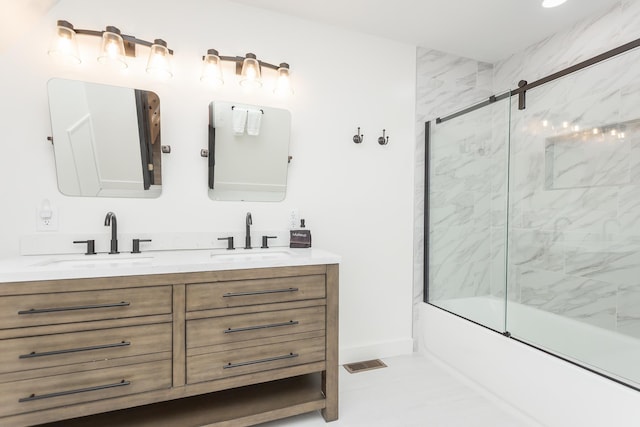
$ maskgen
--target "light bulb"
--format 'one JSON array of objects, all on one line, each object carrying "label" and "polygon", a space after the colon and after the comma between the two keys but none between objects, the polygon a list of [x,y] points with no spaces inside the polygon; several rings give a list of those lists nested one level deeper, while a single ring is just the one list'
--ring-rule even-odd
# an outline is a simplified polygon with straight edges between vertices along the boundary
[{"label": "light bulb", "polygon": [[97,60],[101,63],[115,66],[119,68],[127,68],[127,63],[125,59],[125,52],[123,39],[120,31],[118,28],[111,26],[107,26],[105,31],[103,32],[102,39],[101,52]]},{"label": "light bulb", "polygon": [[285,96],[292,95],[293,91],[291,86],[289,65],[286,63],[281,63],[277,71],[278,76],[276,81],[276,85],[274,91],[275,95]]},{"label": "light bulb", "polygon": [[153,44],[152,44],[147,65],[146,71],[151,74],[160,79],[167,79],[173,76],[171,69],[170,58],[170,54],[167,47],[167,43],[161,39],[155,39]]},{"label": "light bulb", "polygon": [[48,52],[51,56],[58,57],[72,63],[77,64],[81,64],[77,42],[75,36],[76,34],[73,25],[66,21],[58,20],[57,24],[55,37],[51,47]]},{"label": "light bulb", "polygon": [[201,77],[201,81],[209,84],[215,87],[223,85],[224,83],[218,51],[214,49],[209,49],[203,59],[203,65]]},{"label": "light bulb", "polygon": [[241,86],[248,88],[259,88],[262,86],[260,66],[256,58],[255,54],[247,53],[242,66],[240,82]]}]

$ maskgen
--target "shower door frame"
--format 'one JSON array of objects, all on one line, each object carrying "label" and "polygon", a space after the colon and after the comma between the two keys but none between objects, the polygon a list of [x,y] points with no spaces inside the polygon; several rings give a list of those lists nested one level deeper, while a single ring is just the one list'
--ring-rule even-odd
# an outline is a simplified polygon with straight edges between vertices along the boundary
[{"label": "shower door frame", "polygon": [[[430,164],[431,146],[430,142],[431,121],[425,121],[425,130],[424,204],[423,253],[423,302],[461,318],[545,353],[634,390],[640,392],[640,386],[634,385],[566,357],[513,336],[507,329],[505,312],[505,331],[501,332],[483,324],[429,302],[429,240],[430,228],[429,224],[430,218]],[[436,118],[434,123],[439,124],[488,106],[500,100],[518,95],[518,110],[526,110],[526,91],[569,75],[632,50],[640,47],[640,38],[634,40],[574,65],[554,73],[530,83],[525,80],[520,80],[517,88],[498,95],[492,95],[486,100],[446,116]],[[509,191],[509,180],[507,180],[507,199]],[[508,256],[508,242],[504,256]],[[508,219],[506,225],[508,229]]]}]

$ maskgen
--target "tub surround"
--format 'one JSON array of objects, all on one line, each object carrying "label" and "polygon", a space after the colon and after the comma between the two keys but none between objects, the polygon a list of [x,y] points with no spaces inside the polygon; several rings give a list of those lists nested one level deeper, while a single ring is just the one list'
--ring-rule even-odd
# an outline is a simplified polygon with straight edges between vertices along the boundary
[{"label": "tub surround", "polygon": [[338,418],[338,256],[319,249],[292,250],[285,248],[250,251],[176,251],[124,254],[35,256],[3,261],[0,267],[0,342],[5,350],[0,375],[0,425],[21,426],[63,420],[64,425],[167,425],[250,425],[320,409],[327,422]]},{"label": "tub surround", "polygon": [[454,315],[434,306],[422,303],[419,310],[421,326],[420,351],[433,356],[529,417],[534,424],[552,427],[574,425],[588,427],[597,427],[605,425],[628,427],[635,426],[640,415],[639,395],[637,391],[590,372],[536,349]]}]

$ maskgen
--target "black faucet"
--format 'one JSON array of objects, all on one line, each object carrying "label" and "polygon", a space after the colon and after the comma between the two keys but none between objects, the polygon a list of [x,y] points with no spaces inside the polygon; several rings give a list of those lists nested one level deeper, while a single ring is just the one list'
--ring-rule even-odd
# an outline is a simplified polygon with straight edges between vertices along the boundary
[{"label": "black faucet", "polygon": [[140,248],[140,243],[143,242],[150,242],[153,240],[151,239],[133,239],[132,244],[132,249],[131,253],[135,254],[140,253],[141,253]]},{"label": "black faucet", "polygon": [[261,248],[264,249],[265,249],[269,248],[268,243],[268,239],[273,239],[277,238],[277,236],[273,236],[263,235],[262,238],[262,244]]},{"label": "black faucet", "polygon": [[104,223],[105,226],[111,226],[111,241],[110,250],[109,254],[118,254],[117,227],[117,222],[116,215],[112,212],[107,212]]},{"label": "black faucet", "polygon": [[231,237],[218,238],[218,240],[227,240],[228,243],[227,250],[235,250],[234,243],[234,238],[233,236],[229,236]]},{"label": "black faucet", "polygon": [[250,212],[248,212],[246,216],[246,229],[245,244],[245,248],[243,249],[252,249],[251,244],[250,226],[252,225],[252,217]]}]

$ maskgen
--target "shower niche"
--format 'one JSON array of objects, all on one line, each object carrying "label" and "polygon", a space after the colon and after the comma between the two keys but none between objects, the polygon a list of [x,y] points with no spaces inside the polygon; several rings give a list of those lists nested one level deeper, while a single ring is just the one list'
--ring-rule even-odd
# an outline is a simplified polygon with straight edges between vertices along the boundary
[{"label": "shower niche", "polygon": [[633,168],[639,166],[640,154],[640,145],[634,142],[640,134],[640,120],[636,120],[593,127],[583,130],[577,124],[571,132],[547,138],[545,142],[545,188],[549,190],[559,189],[582,188],[601,186],[611,186],[630,185],[633,181]]}]

